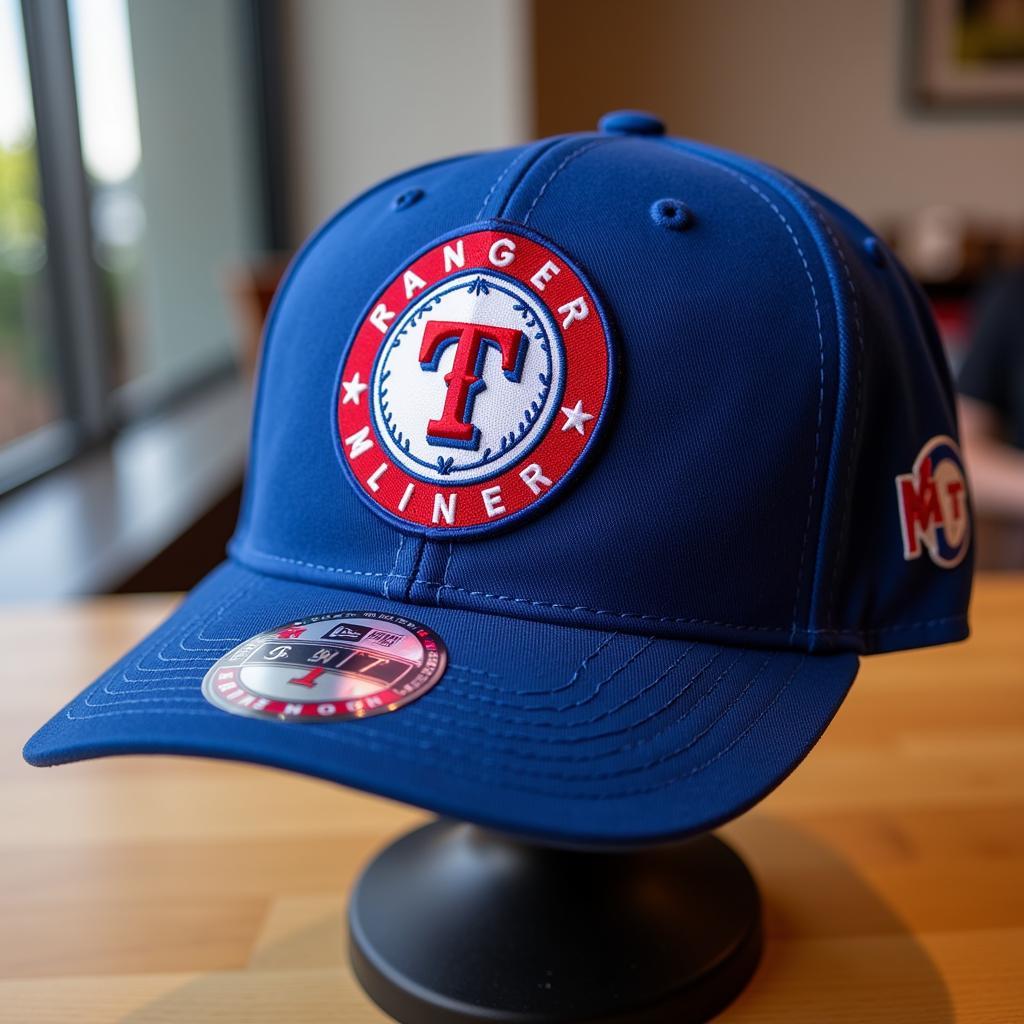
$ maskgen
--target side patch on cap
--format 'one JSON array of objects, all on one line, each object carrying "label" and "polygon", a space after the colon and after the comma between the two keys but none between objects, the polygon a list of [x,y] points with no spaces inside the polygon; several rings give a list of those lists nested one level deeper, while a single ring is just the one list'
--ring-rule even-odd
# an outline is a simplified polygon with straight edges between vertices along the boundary
[{"label": "side patch on cap", "polygon": [[297,620],[250,638],[217,661],[207,673],[201,686],[204,697],[215,706],[236,714],[288,722],[318,722],[356,719],[395,711],[422,696],[440,680],[447,665],[447,650],[441,638],[426,626],[403,617],[382,613],[343,611]]},{"label": "side patch on cap", "polygon": [[437,243],[420,254],[381,291],[358,326],[342,364],[337,392],[336,423],[339,455],[360,495],[382,516],[419,533],[448,536],[481,532],[506,524],[546,503],[577,469],[603,424],[611,394],[613,359],[611,332],[597,297],[578,269],[549,243],[531,233],[498,225],[472,229]]},{"label": "side patch on cap", "polygon": [[934,563],[943,568],[954,568],[964,559],[970,543],[970,513],[967,488],[961,457],[956,442],[948,436],[938,435],[929,439],[921,449],[910,473],[895,477],[905,560],[917,559],[925,549]]}]

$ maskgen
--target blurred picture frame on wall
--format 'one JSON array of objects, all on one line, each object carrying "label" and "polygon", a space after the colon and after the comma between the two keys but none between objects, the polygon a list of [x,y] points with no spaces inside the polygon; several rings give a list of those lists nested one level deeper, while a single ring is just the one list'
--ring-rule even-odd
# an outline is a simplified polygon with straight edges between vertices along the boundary
[{"label": "blurred picture frame on wall", "polygon": [[910,95],[915,105],[926,110],[956,112],[1024,113],[1024,0],[906,0]]}]

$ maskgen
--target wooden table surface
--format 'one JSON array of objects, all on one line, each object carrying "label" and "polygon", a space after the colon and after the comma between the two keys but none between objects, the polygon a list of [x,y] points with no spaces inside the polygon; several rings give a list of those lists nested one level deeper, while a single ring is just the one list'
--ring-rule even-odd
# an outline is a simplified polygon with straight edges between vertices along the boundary
[{"label": "wooden table surface", "polygon": [[[362,1024],[386,1019],[362,996],[347,967],[343,921],[347,893],[359,867],[386,841],[424,819],[412,810],[322,782],[253,766],[160,757],[104,760],[45,770],[29,768],[20,759],[20,745],[37,725],[164,616],[174,601],[164,597],[103,599],[65,606],[0,611],[0,650],[4,655],[0,761],[0,1021],[182,1023],[347,1022]],[[898,1022],[1024,1022],[1024,577],[992,577],[979,581],[973,611],[974,637],[964,645],[867,659],[852,692],[823,741],[794,775],[759,807],[724,829],[759,877],[766,908],[767,953],[750,987],[720,1020],[731,1022]]]}]

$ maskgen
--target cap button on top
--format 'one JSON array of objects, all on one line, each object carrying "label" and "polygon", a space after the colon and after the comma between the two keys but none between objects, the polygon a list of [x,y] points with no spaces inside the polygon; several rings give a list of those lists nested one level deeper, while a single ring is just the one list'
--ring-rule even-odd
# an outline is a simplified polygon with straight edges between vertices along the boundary
[{"label": "cap button on top", "polygon": [[618,134],[652,136],[660,136],[665,134],[665,125],[660,119],[647,112],[634,110],[620,110],[608,113],[601,118],[598,123],[599,130],[607,133]]}]

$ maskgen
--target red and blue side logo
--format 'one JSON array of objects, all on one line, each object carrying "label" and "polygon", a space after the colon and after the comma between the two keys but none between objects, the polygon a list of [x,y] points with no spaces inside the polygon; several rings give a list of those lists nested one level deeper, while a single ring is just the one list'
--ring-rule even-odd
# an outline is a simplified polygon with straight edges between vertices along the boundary
[{"label": "red and blue side logo", "polygon": [[940,435],[928,440],[916,457],[912,472],[895,477],[905,560],[917,559],[924,550],[935,564],[943,568],[953,568],[961,563],[969,547],[971,530],[969,500],[961,456],[956,442],[948,436]]},{"label": "red and blue side logo", "polygon": [[611,393],[613,358],[609,325],[594,291],[566,256],[532,232],[502,224],[476,226],[432,245],[396,274],[369,306],[343,359],[337,393],[336,432],[339,455],[359,493],[374,509],[397,524],[426,534],[460,535],[499,527],[545,504],[578,467],[602,426]]}]

